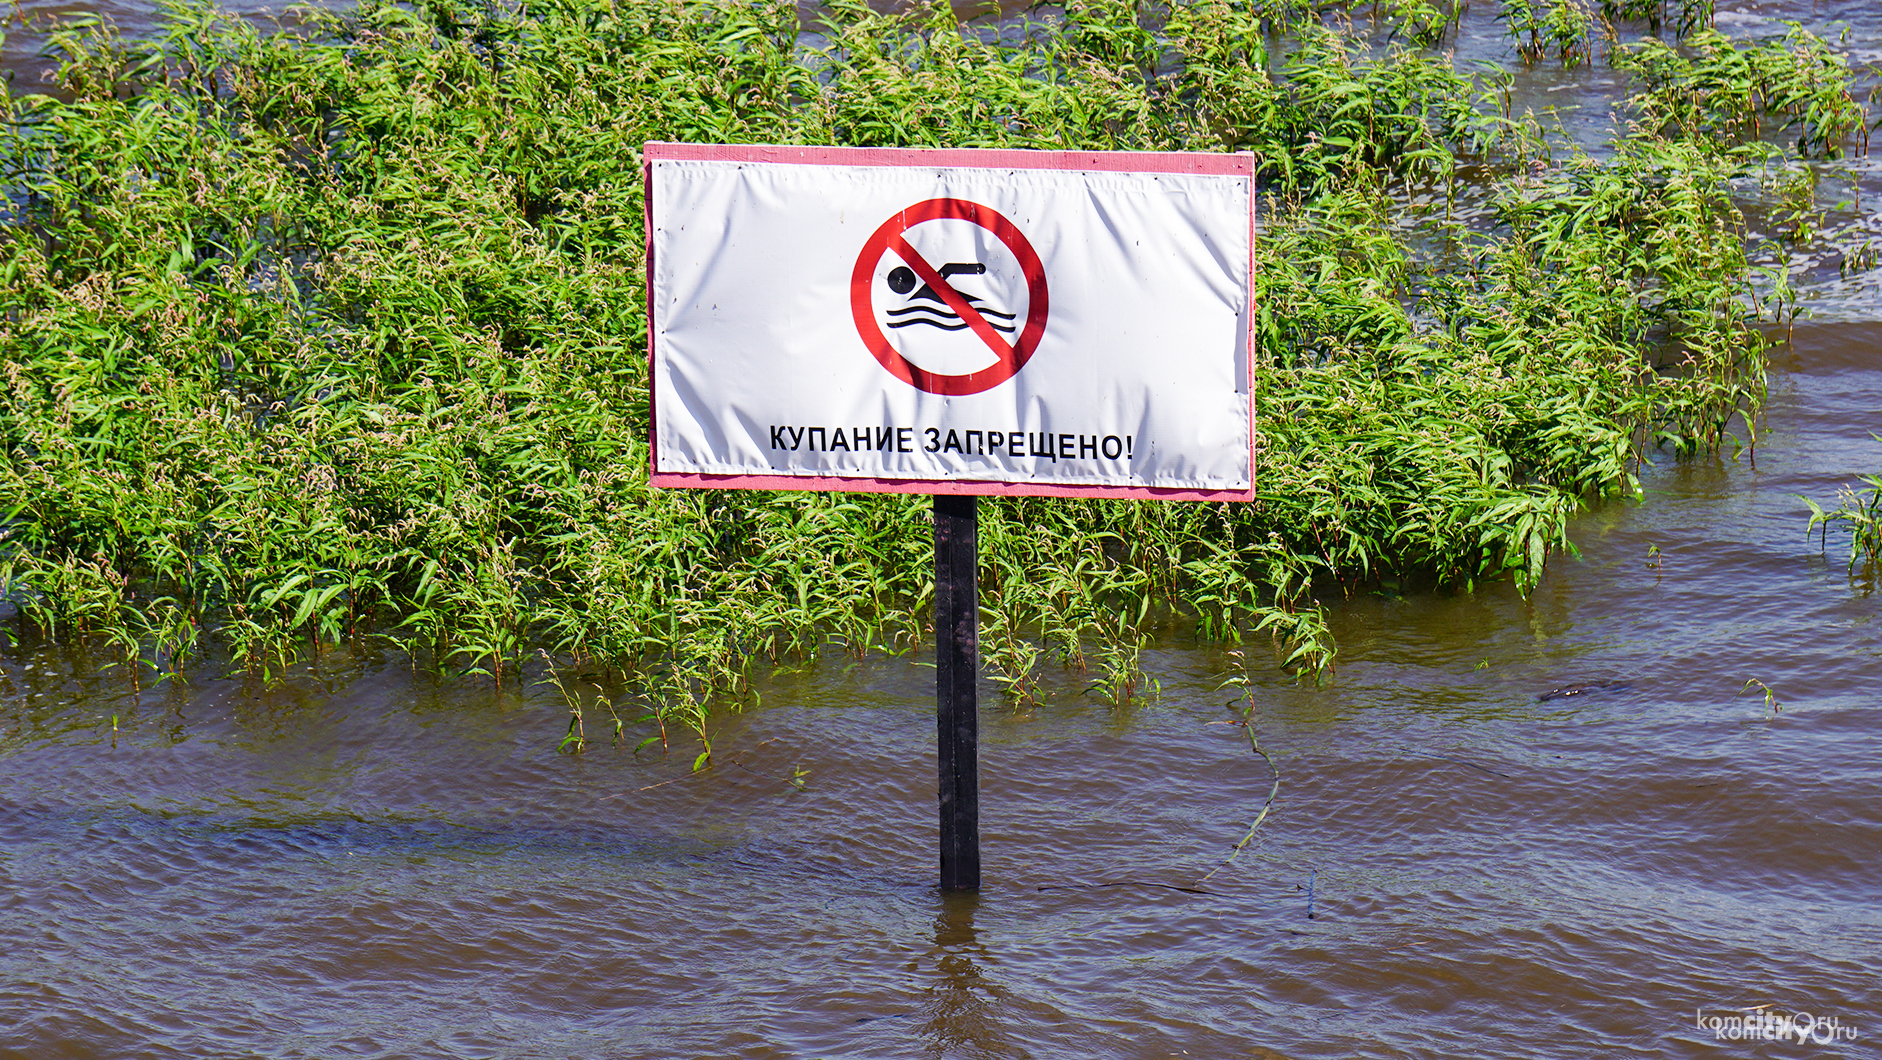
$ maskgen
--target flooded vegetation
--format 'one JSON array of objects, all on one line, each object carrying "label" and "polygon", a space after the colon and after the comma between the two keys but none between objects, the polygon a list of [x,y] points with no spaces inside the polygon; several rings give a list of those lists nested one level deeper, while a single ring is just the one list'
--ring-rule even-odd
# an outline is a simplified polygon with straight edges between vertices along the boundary
[{"label": "flooded vegetation", "polygon": [[1849,140],[1847,80],[1803,29],[1774,50],[1708,42],[1762,73],[1758,91],[1726,101],[1701,75],[1650,59],[1661,86],[1602,158],[1579,150],[1439,56],[1387,47],[1288,11],[1208,1],[1156,11],[1112,3],[1079,4],[1014,36],[960,27],[946,8],[885,14],[835,4],[812,43],[791,6],[359,7],[275,35],[204,8],[173,8],[147,40],[92,27],[53,33],[65,97],[18,97],[6,168],[17,189],[7,243],[6,491],[16,497],[0,579],[40,631],[114,644],[133,683],[179,672],[200,655],[266,679],[338,643],[386,636],[435,667],[503,679],[536,651],[637,692],[634,712],[704,734],[713,703],[738,702],[756,668],[838,647],[856,653],[919,644],[929,602],[920,503],[902,497],[655,493],[645,485],[647,416],[638,144],[651,139],[1112,149],[1253,150],[1267,191],[1260,271],[1260,501],[1227,506],[1001,501],[985,517],[989,665],[1023,701],[1042,662],[1094,668],[1106,689],[1131,690],[1152,612],[1173,608],[1226,642],[1257,631],[1287,664],[1320,673],[1335,657],[1320,598],[1398,579],[1465,589],[1498,576],[1533,585],[1583,502],[1633,493],[1640,461],[1749,445],[1764,384],[1760,320],[1786,312],[1785,288],[1760,296],[1731,180],[1751,165],[1782,169],[1783,151],[1744,141],[1756,129],[1802,127],[1801,147],[1825,155]]},{"label": "flooded vegetation", "polygon": [[[1099,2],[1000,11],[574,1],[333,7],[280,26],[188,5],[118,13],[118,26],[10,29],[5,228],[0,231],[0,757],[0,1055],[1178,1056],[1701,1055],[1721,1048],[1708,1018],[1805,1011],[1872,1035],[1878,1004],[1877,559],[1878,193],[1867,149],[1882,21],[1860,4]],[[1259,502],[1247,505],[1021,500],[981,502],[985,894],[934,894],[930,556],[925,498],[648,490],[640,144],[652,140],[1253,152],[1261,165]]]}]

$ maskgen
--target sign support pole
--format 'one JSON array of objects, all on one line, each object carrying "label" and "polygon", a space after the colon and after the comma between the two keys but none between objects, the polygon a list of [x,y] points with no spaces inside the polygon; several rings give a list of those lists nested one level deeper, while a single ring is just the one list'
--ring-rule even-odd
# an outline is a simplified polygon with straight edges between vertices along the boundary
[{"label": "sign support pole", "polygon": [[980,889],[977,762],[977,497],[936,494],[933,499],[935,555],[935,635],[936,639],[940,865],[940,887],[943,892]]}]

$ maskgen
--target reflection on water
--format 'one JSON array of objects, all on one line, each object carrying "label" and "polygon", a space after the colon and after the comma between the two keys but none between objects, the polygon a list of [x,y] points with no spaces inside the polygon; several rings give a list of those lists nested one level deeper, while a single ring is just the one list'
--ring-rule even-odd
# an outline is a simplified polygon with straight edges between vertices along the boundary
[{"label": "reflection on water", "polygon": [[[1123,710],[1102,704],[1066,673],[1042,707],[1018,713],[982,691],[984,891],[943,897],[935,890],[932,670],[909,658],[836,659],[765,683],[762,710],[721,719],[718,766],[693,776],[685,749],[556,754],[565,709],[552,688],[437,681],[394,657],[332,655],[271,691],[212,670],[143,689],[79,651],[26,637],[0,658],[0,1056],[1112,1057],[1687,1056],[1801,1055],[1804,1050],[1717,1042],[1693,1013],[1767,1006],[1837,1018],[1862,1036],[1809,1053],[1861,1057],[1882,1027],[1882,773],[1882,596],[1803,536],[1803,505],[1880,467],[1882,307],[1873,288],[1841,296],[1833,321],[1801,322],[1773,380],[1771,412],[1755,453],[1651,470],[1646,504],[1607,504],[1577,520],[1581,558],[1563,560],[1527,600],[1500,584],[1471,595],[1366,596],[1335,608],[1341,667],[1326,687],[1298,687],[1273,674],[1256,691],[1258,737],[1283,772],[1281,794],[1254,844],[1200,894],[1106,881],[1193,885],[1238,840],[1270,789],[1218,687],[1229,658],[1174,626],[1144,656],[1162,694]],[[1849,3],[1756,7],[1756,17],[1863,18],[1848,47],[1878,50],[1877,13]],[[1569,685],[1603,686],[1580,696],[1537,698]]]},{"label": "reflection on water", "polygon": [[944,1054],[963,1049],[976,1049],[996,1055],[1008,1055],[996,1024],[997,1000],[992,991],[998,988],[983,978],[977,962],[989,959],[985,947],[981,945],[973,922],[980,898],[972,893],[940,892],[937,899],[940,909],[934,923],[934,944],[930,954],[933,980],[924,1009],[920,1035]]}]

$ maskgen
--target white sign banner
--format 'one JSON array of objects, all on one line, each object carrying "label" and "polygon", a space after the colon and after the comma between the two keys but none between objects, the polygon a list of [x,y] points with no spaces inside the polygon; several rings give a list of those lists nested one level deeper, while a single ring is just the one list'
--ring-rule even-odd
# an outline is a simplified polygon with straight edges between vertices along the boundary
[{"label": "white sign banner", "polygon": [[1250,349],[1252,177],[1246,156],[722,147],[648,144],[648,173],[649,310],[654,402],[655,485],[1246,498],[1253,488]]}]

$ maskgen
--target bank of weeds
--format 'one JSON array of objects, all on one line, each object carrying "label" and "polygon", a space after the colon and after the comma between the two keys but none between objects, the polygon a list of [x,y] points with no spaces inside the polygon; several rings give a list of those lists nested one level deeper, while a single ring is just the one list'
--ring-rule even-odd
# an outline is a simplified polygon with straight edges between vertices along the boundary
[{"label": "bank of weeds", "polygon": [[[172,6],[161,38],[143,43],[83,25],[58,35],[67,100],[12,96],[1,157],[11,205],[0,238],[1,581],[24,620],[47,634],[113,645],[133,682],[176,672],[207,655],[264,679],[337,643],[380,635],[436,665],[510,679],[533,651],[612,680],[616,716],[706,731],[708,705],[742,702],[755,667],[814,652],[900,650],[923,640],[932,593],[927,497],[650,490],[639,147],[646,140],[1254,152],[1261,163],[1259,501],[1241,505],[1009,499],[982,502],[983,645],[989,671],[1023,697],[1043,664],[1083,667],[1113,697],[1139,688],[1138,647],[1158,614],[1192,614],[1205,637],[1273,643],[1276,662],[1317,673],[1335,656],[1319,600],[1388,577],[1463,589],[1492,578],[1534,584],[1581,503],[1630,492],[1643,454],[1693,454],[1743,442],[1764,383],[1742,217],[1725,189],[1750,166],[1746,139],[1797,114],[1781,92],[1720,101],[1665,54],[1643,52],[1643,123],[1603,161],[1553,146],[1534,117],[1510,112],[1506,79],[1469,77],[1431,53],[1368,50],[1339,17],[1283,2],[1194,1],[1163,8],[1089,0],[1015,34],[958,25],[943,7],[890,16],[840,2],[811,38],[789,2],[369,3],[271,35],[202,7]],[[1804,115],[1804,147],[1826,151],[1840,126]]]}]

